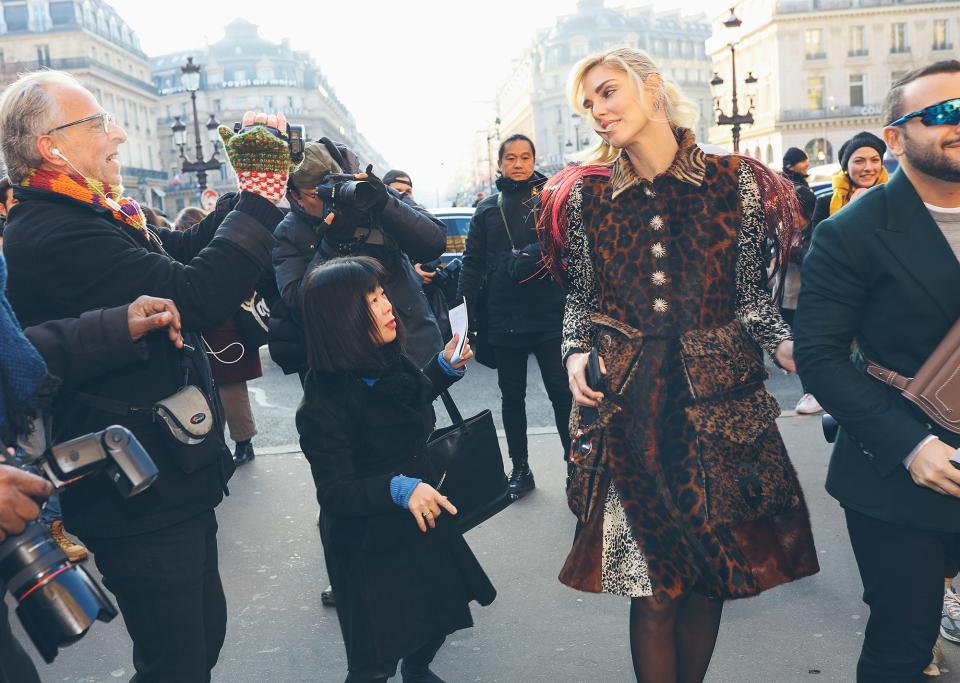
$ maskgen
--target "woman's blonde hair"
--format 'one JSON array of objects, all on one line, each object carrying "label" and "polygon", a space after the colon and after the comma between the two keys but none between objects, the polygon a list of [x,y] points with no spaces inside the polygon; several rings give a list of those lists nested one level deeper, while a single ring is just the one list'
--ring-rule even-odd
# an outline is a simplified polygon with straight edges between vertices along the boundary
[{"label": "woman's blonde hair", "polygon": [[[636,48],[620,47],[588,56],[575,65],[568,80],[568,96],[572,110],[590,121],[590,113],[583,106],[583,82],[587,73],[595,67],[602,65],[628,74],[639,89],[645,89],[653,95],[672,127],[692,128],[695,124],[699,113],[695,103],[682,94],[677,85],[665,77],[656,62],[644,52]],[[604,164],[613,162],[619,156],[619,150],[601,139],[598,145],[581,155],[581,160],[588,164]],[[660,85],[646,85],[651,76],[659,77]]]}]

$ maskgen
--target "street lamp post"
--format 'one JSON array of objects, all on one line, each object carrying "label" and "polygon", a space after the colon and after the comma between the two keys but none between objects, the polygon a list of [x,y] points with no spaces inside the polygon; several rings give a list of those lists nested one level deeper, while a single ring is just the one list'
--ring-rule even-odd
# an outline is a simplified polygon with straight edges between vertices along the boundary
[{"label": "street lamp post", "polygon": [[200,132],[196,99],[196,94],[200,86],[200,65],[193,64],[193,57],[188,57],[185,65],[181,67],[183,88],[189,92],[191,96],[196,147],[195,148],[195,160],[191,161],[185,154],[186,142],[186,127],[177,115],[171,127],[173,133],[174,143],[178,148],[182,162],[181,169],[184,173],[196,172],[198,184],[202,192],[207,186],[207,171],[221,169],[222,162],[218,158],[219,142],[218,131],[219,123],[212,112],[206,124],[208,139],[213,147],[213,152],[210,158],[205,160]]},{"label": "street lamp post", "polygon": [[[735,43],[730,43],[731,65],[732,72],[731,111],[729,115],[725,114],[720,105],[720,97],[716,98],[715,106],[717,115],[717,124],[721,126],[727,125],[732,126],[732,134],[733,152],[739,153],[740,132],[743,125],[751,125],[755,122],[752,115],[753,105],[752,97],[747,112],[740,114],[737,91],[737,82],[735,56]],[[738,28],[742,23],[731,7],[729,16],[723,23],[726,28]],[[724,81],[716,72],[710,84],[715,87],[722,85]],[[750,71],[744,82],[748,85],[756,84],[757,80]]]}]

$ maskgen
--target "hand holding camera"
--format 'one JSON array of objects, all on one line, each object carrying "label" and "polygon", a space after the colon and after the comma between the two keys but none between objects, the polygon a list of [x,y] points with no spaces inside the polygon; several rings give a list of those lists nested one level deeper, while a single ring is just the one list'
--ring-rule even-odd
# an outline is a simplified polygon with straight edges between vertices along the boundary
[{"label": "hand holding camera", "polygon": [[389,195],[381,179],[372,173],[372,165],[368,165],[365,172],[357,174],[328,173],[324,175],[316,189],[317,196],[324,201],[325,222],[330,226],[344,210],[365,213],[381,211],[386,204]]},{"label": "hand holding camera", "polygon": [[276,204],[285,194],[289,174],[303,159],[303,126],[290,126],[283,114],[270,115],[248,111],[244,115],[241,123],[235,124],[233,131],[221,125],[219,131],[229,161],[237,174],[239,189],[257,194]]},{"label": "hand holding camera", "polygon": [[9,465],[0,465],[0,541],[4,540],[8,534],[19,534],[24,530],[27,524],[39,515],[40,508],[35,499],[46,497],[53,493],[53,486],[42,478]]}]

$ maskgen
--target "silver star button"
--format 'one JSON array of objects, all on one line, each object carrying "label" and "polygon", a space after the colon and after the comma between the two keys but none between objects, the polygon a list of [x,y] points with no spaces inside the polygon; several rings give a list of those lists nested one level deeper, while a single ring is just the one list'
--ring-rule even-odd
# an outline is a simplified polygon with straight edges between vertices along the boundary
[{"label": "silver star button", "polygon": [[652,283],[657,286],[664,286],[667,282],[667,278],[666,274],[662,271],[657,271],[652,274],[651,279]]},{"label": "silver star button", "polygon": [[656,193],[648,186],[644,186],[644,191],[645,195],[649,198],[652,198],[656,196]]},{"label": "silver star button", "polygon": [[653,303],[653,308],[655,312],[660,313],[665,313],[669,307],[668,303],[665,299],[661,298],[656,298]]},{"label": "silver star button", "polygon": [[656,258],[661,258],[665,256],[667,252],[666,248],[659,242],[657,242],[651,246],[651,254]]},{"label": "silver star button", "polygon": [[661,216],[655,214],[650,220],[650,226],[653,230],[657,231],[661,231],[664,226],[664,222]]}]

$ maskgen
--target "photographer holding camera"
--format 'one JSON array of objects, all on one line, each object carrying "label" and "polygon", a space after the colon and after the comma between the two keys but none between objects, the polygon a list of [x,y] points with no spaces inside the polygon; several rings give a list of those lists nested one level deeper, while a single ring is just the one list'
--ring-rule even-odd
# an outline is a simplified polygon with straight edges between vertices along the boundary
[{"label": "photographer holding camera", "polygon": [[[436,355],[443,346],[438,327],[411,261],[425,263],[438,258],[445,249],[446,231],[445,225],[406,195],[388,187],[368,170],[359,174],[359,161],[350,149],[325,139],[306,144],[304,162],[291,176],[287,191],[291,209],[275,232],[278,244],[273,254],[277,283],[286,311],[272,310],[270,355],[287,372],[303,372],[307,364],[300,318],[300,288],[302,279],[313,267],[338,256],[349,255],[371,256],[381,262],[387,274],[384,286],[407,332],[407,349],[412,358],[421,364]],[[366,183],[350,200],[342,190],[331,202],[330,195],[334,190],[327,181],[332,174],[350,174]],[[371,206],[363,208],[357,206],[357,200]],[[318,187],[324,187],[323,196],[318,194]]]},{"label": "photographer holding camera", "polygon": [[[140,297],[132,305],[87,312],[78,318],[52,321],[21,331],[5,297],[6,263],[0,254],[0,409],[0,443],[13,444],[25,432],[32,416],[42,416],[58,384],[61,390],[142,357],[146,348],[139,340],[154,329],[167,328],[171,342],[181,345],[179,313],[170,301],[151,297]],[[27,524],[38,517],[41,509],[36,500],[49,496],[53,491],[52,485],[44,479],[8,464],[0,464],[0,542],[23,532]],[[39,680],[36,669],[11,632],[4,595],[6,589],[0,579],[0,683],[31,683]],[[14,453],[12,449],[6,453],[0,452],[0,462]]]},{"label": "photographer holding camera", "polygon": [[268,263],[281,213],[274,205],[283,197],[291,159],[287,142],[268,130],[286,128],[284,118],[248,113],[238,134],[221,127],[227,156],[238,175],[240,194],[223,196],[213,214],[184,233],[148,226],[137,202],[124,197],[118,152],[127,136],[91,94],[69,74],[46,70],[23,76],[6,89],[0,102],[0,149],[19,204],[7,226],[5,248],[10,268],[9,297],[20,320],[29,325],[124,303],[144,293],[171,299],[181,313],[186,342],[181,350],[154,336],[146,337],[147,358],[87,382],[54,404],[54,437],[58,442],[115,424],[129,428],[157,464],[160,476],[152,488],[126,501],[105,476],[90,477],[63,492],[64,525],[92,550],[107,587],[114,593],[134,644],[136,681],[208,681],[226,634],[226,605],[218,569],[215,508],[235,467],[226,445],[209,367],[198,332],[218,325],[237,310]]}]

